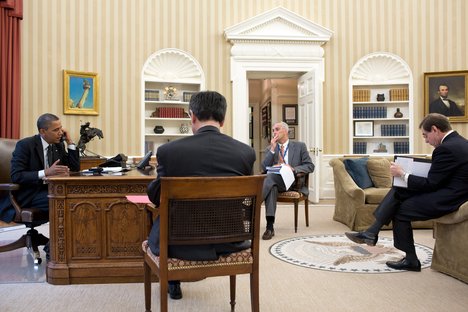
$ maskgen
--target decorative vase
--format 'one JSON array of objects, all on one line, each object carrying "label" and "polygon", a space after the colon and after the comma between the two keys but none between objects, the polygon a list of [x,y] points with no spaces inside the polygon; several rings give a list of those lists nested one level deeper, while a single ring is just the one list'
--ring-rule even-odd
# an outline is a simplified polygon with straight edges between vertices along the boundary
[{"label": "decorative vase", "polygon": [[160,134],[164,133],[165,129],[164,130],[163,126],[159,125],[156,125],[154,128],[154,133],[159,134]]},{"label": "decorative vase", "polygon": [[384,94],[377,94],[377,101],[385,101],[385,97]]},{"label": "decorative vase", "polygon": [[180,128],[179,129],[180,133],[185,134],[187,134],[189,132],[189,128],[187,124],[181,124]]},{"label": "decorative vase", "polygon": [[403,116],[403,115],[400,110],[400,108],[397,108],[397,110],[394,115],[395,118],[402,118]]}]

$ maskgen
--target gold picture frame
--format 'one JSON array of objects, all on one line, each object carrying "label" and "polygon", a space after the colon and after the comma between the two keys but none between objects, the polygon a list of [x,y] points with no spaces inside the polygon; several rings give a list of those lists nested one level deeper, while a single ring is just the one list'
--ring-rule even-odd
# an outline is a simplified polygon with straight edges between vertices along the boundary
[{"label": "gold picture frame", "polygon": [[98,73],[63,70],[63,96],[64,114],[87,115],[99,115],[99,103],[98,99],[99,89]]},{"label": "gold picture frame", "polygon": [[[424,109],[425,115],[436,112],[437,113],[441,113],[447,116],[451,122],[468,122],[468,71],[450,71],[446,72],[430,72],[424,73]],[[444,85],[448,87],[448,101],[444,101],[440,100],[439,87],[440,85]],[[444,108],[444,102],[446,107],[448,106],[447,110]]]}]

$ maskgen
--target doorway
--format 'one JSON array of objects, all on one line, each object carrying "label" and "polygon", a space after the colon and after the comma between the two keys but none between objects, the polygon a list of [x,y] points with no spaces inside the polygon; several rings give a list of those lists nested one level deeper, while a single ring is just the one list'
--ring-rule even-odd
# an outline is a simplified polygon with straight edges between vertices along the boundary
[{"label": "doorway", "polygon": [[[322,45],[329,41],[332,35],[331,31],[302,17],[282,7],[278,7],[248,19],[238,24],[225,29],[225,37],[233,45],[231,49],[231,60],[232,102],[233,106],[232,119],[236,124],[232,133],[233,137],[245,143],[249,144],[249,116],[250,112],[249,101],[249,80],[256,78],[262,79],[270,78],[274,75],[293,73],[298,80],[298,103],[299,122],[302,126],[298,131],[298,136],[309,148],[316,158],[316,169],[309,182],[310,192],[309,198],[313,202],[318,202],[319,176],[320,162],[322,118],[322,92],[324,76],[324,52]],[[310,73],[308,80],[299,81],[299,76],[304,73]],[[302,91],[304,102],[300,103]]]}]

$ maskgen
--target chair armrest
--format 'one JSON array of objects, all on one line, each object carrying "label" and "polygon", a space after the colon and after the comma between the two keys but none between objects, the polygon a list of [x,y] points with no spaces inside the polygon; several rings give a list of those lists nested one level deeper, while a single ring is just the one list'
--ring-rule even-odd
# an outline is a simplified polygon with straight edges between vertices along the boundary
[{"label": "chair armrest", "polygon": [[0,190],[3,191],[14,191],[19,189],[21,187],[17,184],[11,183],[3,183],[1,184],[0,185]]},{"label": "chair armrest", "polygon": [[147,203],[145,206],[145,210],[147,213],[148,235],[153,225],[154,220],[159,216],[159,207],[157,207],[152,203]]}]

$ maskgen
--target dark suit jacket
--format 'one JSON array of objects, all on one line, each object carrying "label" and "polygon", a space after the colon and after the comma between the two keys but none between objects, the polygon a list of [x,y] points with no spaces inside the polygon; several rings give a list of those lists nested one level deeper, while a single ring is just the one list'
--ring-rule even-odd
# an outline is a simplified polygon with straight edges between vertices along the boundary
[{"label": "dark suit jacket", "polygon": [[[164,144],[157,149],[157,178],[151,182],[148,188],[148,195],[153,204],[160,205],[160,178],[166,176],[174,177],[183,176],[230,176],[251,175],[253,171],[253,166],[256,157],[253,149],[247,145],[221,133],[215,126],[206,126],[199,129],[197,133],[192,136]],[[169,246],[169,256],[190,260],[210,260],[218,258],[219,250],[217,246],[209,245],[201,246]],[[159,254],[159,218],[153,225],[148,240],[152,253]],[[246,249],[243,245],[240,249]]]},{"label": "dark suit jacket", "polygon": [[468,200],[468,141],[456,132],[453,132],[444,139],[442,143],[432,152],[432,163],[427,178],[409,175],[408,184],[408,190],[419,194],[416,196],[412,197],[410,203],[413,205],[419,205],[431,214],[435,218],[451,212],[457,210],[461,204]]},{"label": "dark suit jacket", "polygon": [[[47,185],[43,183],[43,180],[38,178],[38,171],[45,169],[42,142],[39,134],[34,136],[25,138],[17,142],[11,162],[11,181],[20,185],[22,188],[14,193],[16,199],[21,206],[26,207],[30,204],[32,198],[38,191],[47,189]],[[60,165],[67,165],[71,171],[80,171],[79,154],[78,149],[74,150],[66,150],[63,142],[55,145],[57,153],[56,154],[60,160]],[[8,197],[0,203],[0,219],[6,222],[10,222],[14,219],[15,211]]]},{"label": "dark suit jacket", "polygon": [[463,116],[463,112],[459,109],[455,102],[448,100],[450,104],[450,105],[449,109],[440,98],[430,103],[429,113],[437,113],[442,114],[446,116]]},{"label": "dark suit jacket", "polygon": [[[307,150],[305,143],[296,141],[292,141],[290,140],[287,154],[288,160],[288,164],[295,169],[295,173],[310,173],[314,171],[314,166]],[[280,150],[276,149],[274,154],[270,152],[270,147],[268,147],[265,152],[265,157],[262,163],[262,168],[264,172],[267,172],[266,167],[271,166],[279,162],[279,151]],[[301,193],[308,195],[309,191],[306,186],[301,189]]]}]

